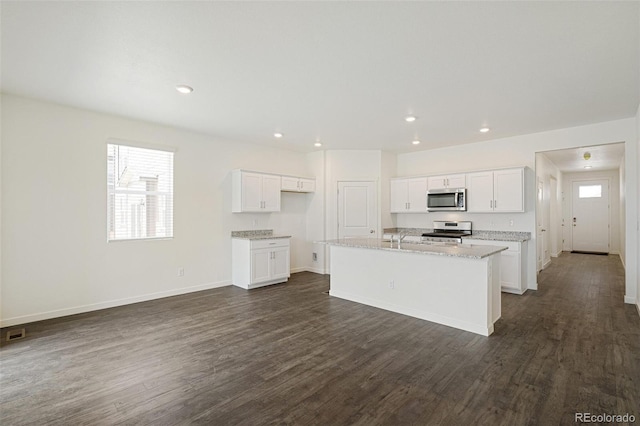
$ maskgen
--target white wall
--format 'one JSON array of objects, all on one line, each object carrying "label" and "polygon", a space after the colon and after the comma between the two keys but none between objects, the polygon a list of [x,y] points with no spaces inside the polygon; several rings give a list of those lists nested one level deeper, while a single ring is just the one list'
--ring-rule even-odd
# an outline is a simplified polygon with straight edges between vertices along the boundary
[{"label": "white wall", "polygon": [[[636,231],[636,263],[637,271],[636,282],[637,280],[635,299],[637,308],[640,314],[640,218],[636,216],[633,218],[626,217],[626,222],[630,231],[629,235],[632,235],[633,225],[635,225]],[[636,125],[636,160],[635,165],[640,167],[640,103],[635,117]],[[626,197],[627,207],[626,211],[629,211],[630,206],[634,206],[634,200],[630,197]],[[635,189],[636,195],[640,189],[640,173],[638,173],[636,177],[637,179]],[[637,207],[636,211],[640,213],[640,197],[637,198]],[[634,153],[626,152],[626,157],[633,157]],[[630,244],[634,243],[628,240],[626,246],[628,250]],[[628,252],[629,256],[626,258],[629,259],[633,256],[633,252]],[[629,262],[627,269],[633,268],[633,264]],[[625,167],[628,167],[629,162],[628,158]],[[628,192],[634,190],[630,188]],[[632,303],[632,299],[627,302]],[[628,174],[626,178],[630,178]],[[626,185],[629,187],[633,185]]]},{"label": "white wall", "polygon": [[[2,282],[1,319],[4,326],[222,285],[230,284],[231,274],[230,232],[234,230],[271,228],[278,232],[292,235],[292,270],[309,266],[306,243],[308,194],[282,194],[282,213],[262,214],[231,214],[231,170],[236,168],[303,176],[310,176],[305,154],[248,144],[219,142],[210,137],[159,125],[76,109],[9,95],[2,95],[2,245]],[[175,181],[174,239],[169,240],[117,242],[106,243],[106,142],[108,138],[145,142],[175,147]],[[177,277],[177,267],[185,267],[185,277]]]},{"label": "white wall", "polygon": [[[500,139],[477,143],[398,155],[398,176],[408,176],[471,171],[471,170],[525,166],[534,169],[536,152],[620,142],[625,142],[626,158],[625,168],[627,187],[626,229],[635,229],[638,215],[638,183],[637,166],[639,161],[636,118],[621,120]],[[526,184],[526,212],[510,215],[495,214],[491,215],[479,215],[472,220],[479,223],[484,227],[492,222],[497,229],[503,228],[512,215],[515,225],[510,229],[531,232],[535,240],[535,184],[531,175]],[[638,267],[638,233],[630,234],[626,242],[626,292],[625,301],[632,304],[636,299]],[[413,224],[420,226],[430,223],[436,216],[431,214],[418,215],[398,214],[398,226],[409,226]],[[535,268],[536,250],[535,241],[529,243],[528,286],[534,289],[536,284]]]},{"label": "white wall", "polygon": [[[620,236],[621,232],[620,213],[620,183],[619,170],[605,170],[601,171],[588,171],[563,174],[563,192],[565,195],[564,218],[566,223],[571,225],[572,217],[572,210],[573,190],[572,185],[574,181],[581,181],[595,179],[608,179],[610,186],[609,192],[610,210],[610,253],[615,254],[621,254],[621,243]],[[568,246],[572,248],[572,235],[569,231],[565,237]]]},{"label": "white wall", "polygon": [[325,225],[326,219],[326,188],[327,184],[326,179],[325,161],[326,151],[318,151],[307,154],[307,161],[309,172],[316,177],[316,191],[313,195],[308,197],[307,212],[307,236],[309,248],[307,252],[308,256],[317,253],[317,261],[310,260],[309,270],[316,273],[325,274],[326,255],[327,249],[326,245],[318,242],[327,239]]},{"label": "white wall", "polygon": [[[617,229],[620,241],[619,248],[620,257],[625,268],[626,268],[625,262],[626,256],[626,186],[625,181],[626,177],[625,164],[625,159],[626,155],[623,155],[620,166],[618,170],[619,190],[618,192],[619,196],[619,222],[620,226]],[[615,227],[611,229],[615,231]]]}]

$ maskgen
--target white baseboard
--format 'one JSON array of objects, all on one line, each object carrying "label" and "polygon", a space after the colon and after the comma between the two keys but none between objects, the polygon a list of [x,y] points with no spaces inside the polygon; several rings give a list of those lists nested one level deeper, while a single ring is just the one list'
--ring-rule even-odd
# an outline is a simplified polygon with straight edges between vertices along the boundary
[{"label": "white baseboard", "polygon": [[325,275],[326,273],[325,269],[323,268],[318,268],[306,266],[307,267],[303,267],[291,268],[290,272],[293,274],[293,273],[306,272],[310,272]]},{"label": "white baseboard", "polygon": [[309,273],[310,272],[318,274],[326,275],[326,270],[323,268],[318,268],[310,267],[306,269]]},{"label": "white baseboard", "polygon": [[636,304],[636,307],[639,315],[640,315],[640,302]]},{"label": "white baseboard", "polygon": [[629,304],[636,304],[636,302],[637,302],[635,298],[628,296],[625,295],[624,298],[624,303]]},{"label": "white baseboard", "polygon": [[618,253],[619,256],[623,267],[626,271],[626,266],[624,261],[624,257],[620,254]]},{"label": "white baseboard", "polygon": [[209,283],[165,291],[147,294],[126,298],[62,309],[26,315],[10,318],[0,320],[0,327],[6,327],[18,325],[76,314],[89,312],[141,302],[147,301],[184,294],[231,285],[231,281],[221,281],[219,282]]},{"label": "white baseboard", "polygon": [[551,263],[551,259],[550,259],[545,263],[543,265],[543,269],[544,269],[550,265]]}]

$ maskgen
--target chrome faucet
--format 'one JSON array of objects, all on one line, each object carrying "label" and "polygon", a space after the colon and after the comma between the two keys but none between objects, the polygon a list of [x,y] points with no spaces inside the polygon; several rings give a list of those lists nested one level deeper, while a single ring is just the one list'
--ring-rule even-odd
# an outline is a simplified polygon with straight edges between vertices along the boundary
[{"label": "chrome faucet", "polygon": [[[401,244],[404,239],[407,236],[402,234],[397,234],[397,242],[398,240],[397,248],[399,249],[401,248]],[[391,246],[393,246],[393,235],[392,233],[391,240]]]}]

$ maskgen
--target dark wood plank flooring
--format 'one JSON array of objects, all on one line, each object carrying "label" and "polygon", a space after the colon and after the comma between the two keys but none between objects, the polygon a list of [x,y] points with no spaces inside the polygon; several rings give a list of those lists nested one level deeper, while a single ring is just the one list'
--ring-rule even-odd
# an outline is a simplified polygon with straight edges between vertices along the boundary
[{"label": "dark wood plank flooring", "polygon": [[640,318],[634,306],[623,304],[624,274],[619,257],[564,253],[539,275],[539,290],[520,296],[503,294],[503,316],[489,338],[327,296],[329,277],[308,273],[294,274],[289,283],[249,291],[228,287],[30,324],[26,325],[28,338],[2,345],[0,349],[0,421],[1,425],[231,424],[410,425],[541,425],[574,424],[574,412],[633,414],[640,423]]}]

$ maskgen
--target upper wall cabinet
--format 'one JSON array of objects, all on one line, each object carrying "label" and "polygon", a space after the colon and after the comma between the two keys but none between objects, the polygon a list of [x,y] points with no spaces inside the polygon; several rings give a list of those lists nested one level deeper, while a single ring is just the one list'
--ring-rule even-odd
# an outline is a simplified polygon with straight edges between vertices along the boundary
[{"label": "upper wall cabinet", "polygon": [[425,213],[427,207],[426,202],[427,182],[427,178],[402,178],[391,180],[390,195],[390,213]]},{"label": "upper wall cabinet", "polygon": [[275,212],[280,211],[281,176],[277,175],[264,174],[239,170],[232,171],[232,212]]},{"label": "upper wall cabinet", "polygon": [[428,189],[431,190],[435,189],[456,188],[462,188],[466,187],[466,174],[451,174],[453,175],[432,176],[428,178]]},{"label": "upper wall cabinet", "polygon": [[315,180],[313,179],[304,178],[288,176],[281,176],[281,191],[290,192],[315,192]]},{"label": "upper wall cabinet", "polygon": [[517,168],[515,169],[509,169],[472,173],[467,174],[467,212],[524,212],[524,168]]}]

